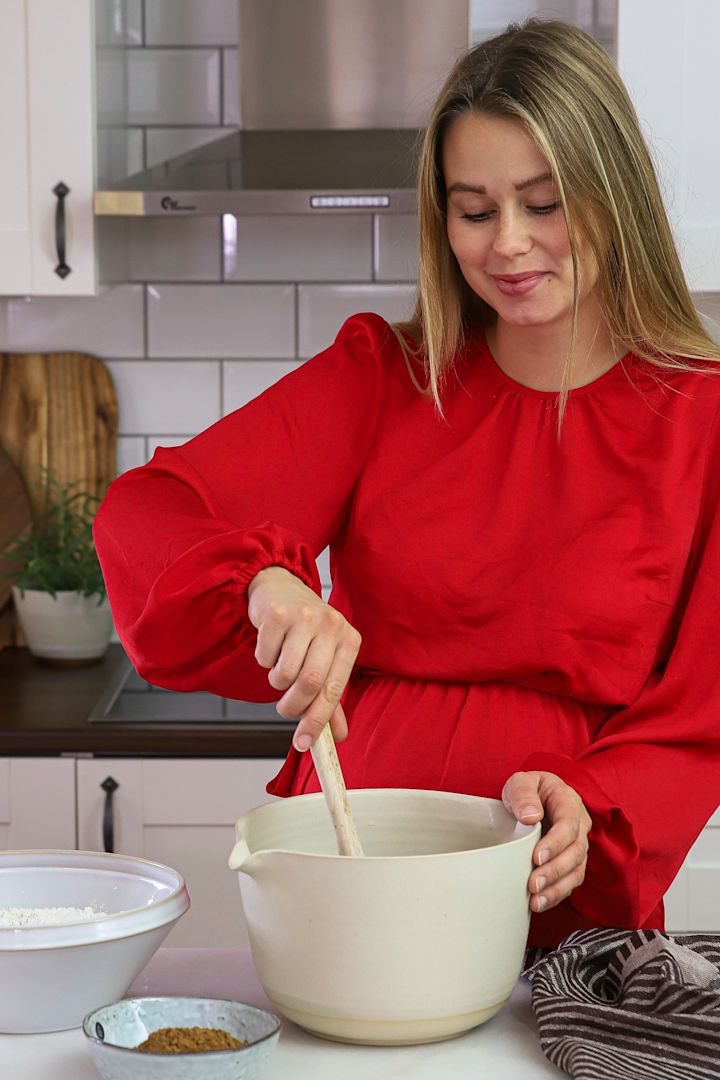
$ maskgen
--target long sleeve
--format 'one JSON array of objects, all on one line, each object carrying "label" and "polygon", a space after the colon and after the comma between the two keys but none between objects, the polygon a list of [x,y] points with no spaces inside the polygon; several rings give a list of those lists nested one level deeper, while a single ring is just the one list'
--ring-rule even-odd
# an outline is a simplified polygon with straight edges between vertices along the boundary
[{"label": "long sleeve", "polygon": [[224,696],[263,701],[278,698],[254,658],[256,633],[247,616],[246,587],[258,571],[273,564],[285,567],[319,593],[320,588],[315,559],[342,528],[354,487],[371,444],[383,398],[386,324],[375,315],[350,318],[331,347],[302,365],[258,397],[179,448],[159,449],[148,464],[124,474],[112,484],[95,519],[94,535],[118,635],[137,671],[151,682],[172,690],[207,690]]},{"label": "long sleeve", "polygon": [[599,924],[633,928],[643,925],[661,900],[696,838],[720,802],[720,466],[720,423],[716,418],[708,441],[703,496],[690,558],[674,618],[672,642],[662,667],[653,674],[635,702],[614,712],[596,733],[593,742],[573,760],[555,753],[532,753],[521,766],[527,770],[546,770],[558,774],[581,795],[594,822],[585,883],[573,892],[570,902],[578,912]]}]

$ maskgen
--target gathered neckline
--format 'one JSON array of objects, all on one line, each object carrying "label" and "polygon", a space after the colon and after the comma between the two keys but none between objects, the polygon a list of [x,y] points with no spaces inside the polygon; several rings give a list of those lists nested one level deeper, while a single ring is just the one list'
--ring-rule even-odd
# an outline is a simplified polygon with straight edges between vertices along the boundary
[{"label": "gathered neckline", "polygon": [[[487,361],[488,370],[509,388],[519,393],[529,396],[548,400],[557,399],[560,394],[560,390],[539,390],[522,383],[506,373],[498,363],[488,345],[483,331],[478,336],[481,349]],[[573,398],[582,396],[593,391],[614,378],[620,373],[625,375],[625,362],[632,358],[632,352],[628,352],[611,367],[595,379],[584,385],[570,390],[569,397]]]}]

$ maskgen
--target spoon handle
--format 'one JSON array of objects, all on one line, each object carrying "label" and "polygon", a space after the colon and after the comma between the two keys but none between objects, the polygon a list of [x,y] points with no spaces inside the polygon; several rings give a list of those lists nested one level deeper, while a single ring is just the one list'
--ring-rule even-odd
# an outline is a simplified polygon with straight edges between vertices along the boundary
[{"label": "spoon handle", "polygon": [[363,856],[363,852],[350,809],[346,788],[330,726],[327,724],[311,749],[314,764],[335,830],[340,855]]}]

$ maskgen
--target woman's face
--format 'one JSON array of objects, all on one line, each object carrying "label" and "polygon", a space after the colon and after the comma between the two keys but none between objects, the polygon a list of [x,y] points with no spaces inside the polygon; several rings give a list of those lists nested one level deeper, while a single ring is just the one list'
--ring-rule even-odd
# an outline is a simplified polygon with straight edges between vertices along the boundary
[{"label": "woman's face", "polygon": [[[548,164],[519,122],[469,112],[451,122],[445,134],[442,158],[447,194],[447,230],[449,242],[464,277],[471,289],[497,312],[499,319],[517,326],[538,326],[568,319],[572,308],[573,276],[568,230]],[[597,282],[597,266],[587,245],[581,245],[580,305]],[[532,274],[537,276],[511,282],[505,276]]]}]

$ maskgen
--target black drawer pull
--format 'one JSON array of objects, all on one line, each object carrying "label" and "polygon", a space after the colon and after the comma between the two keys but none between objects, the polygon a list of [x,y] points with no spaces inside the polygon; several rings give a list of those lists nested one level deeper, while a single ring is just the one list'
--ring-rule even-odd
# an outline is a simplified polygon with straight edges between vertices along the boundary
[{"label": "black drawer pull", "polygon": [[66,252],[65,198],[71,190],[61,181],[53,188],[53,192],[57,197],[57,202],[55,216],[55,236],[58,264],[55,268],[55,273],[63,279],[72,272],[65,260]]},{"label": "black drawer pull", "polygon": [[109,853],[114,853],[114,824],[113,801],[113,793],[119,788],[119,784],[112,776],[108,776],[100,785],[102,790],[106,793],[103,812],[103,819],[102,826],[104,850]]}]

